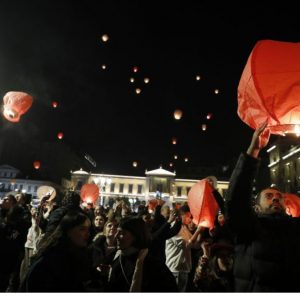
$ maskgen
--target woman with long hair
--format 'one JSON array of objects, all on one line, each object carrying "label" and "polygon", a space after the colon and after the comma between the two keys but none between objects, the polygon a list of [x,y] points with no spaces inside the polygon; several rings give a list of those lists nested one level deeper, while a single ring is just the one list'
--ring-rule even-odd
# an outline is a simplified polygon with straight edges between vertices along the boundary
[{"label": "woman with long hair", "polygon": [[89,232],[91,224],[90,220],[86,215],[79,212],[70,212],[63,217],[55,231],[43,242],[34,258],[34,261],[21,285],[20,292],[85,292],[83,283],[89,279],[90,264],[88,259],[87,248],[90,233]]}]

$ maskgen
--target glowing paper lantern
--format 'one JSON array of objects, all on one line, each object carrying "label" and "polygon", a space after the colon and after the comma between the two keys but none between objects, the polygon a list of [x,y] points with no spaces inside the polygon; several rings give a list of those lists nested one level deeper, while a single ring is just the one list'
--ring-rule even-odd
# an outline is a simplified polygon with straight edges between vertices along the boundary
[{"label": "glowing paper lantern", "polygon": [[206,118],[208,119],[208,120],[212,118],[212,113],[208,113],[210,114],[207,114]]},{"label": "glowing paper lantern", "polygon": [[212,192],[212,188],[207,180],[203,179],[194,184],[191,188],[188,194],[188,204],[191,213],[193,217],[193,221],[196,225],[200,225],[207,228],[212,229],[214,226],[214,221],[219,209],[219,207],[214,197]]},{"label": "glowing paper lantern", "polygon": [[102,35],[102,40],[103,42],[107,42],[109,40],[109,36],[107,34],[103,34],[105,35]]},{"label": "glowing paper lantern", "polygon": [[148,210],[154,211],[155,209],[158,205],[163,206],[165,202],[164,200],[160,199],[151,199],[153,200],[149,200],[148,205]]},{"label": "glowing paper lantern", "polygon": [[96,202],[98,198],[100,193],[99,191],[99,187],[95,184],[84,184],[81,189],[80,194],[82,200],[87,203],[94,203]]},{"label": "glowing paper lantern", "polygon": [[133,167],[137,167],[138,164],[135,160],[133,163]]},{"label": "glowing paper lantern", "polygon": [[133,83],[134,83],[135,79],[134,78],[130,78],[130,82]]},{"label": "glowing paper lantern", "polygon": [[61,139],[59,140],[63,139],[64,134],[61,132],[60,131],[57,135],[58,139]]},{"label": "glowing paper lantern", "polygon": [[33,99],[29,94],[22,92],[15,92],[14,91],[6,93],[3,99],[4,105],[3,114],[5,118],[9,121],[14,122],[18,122],[20,121],[20,117],[28,111],[32,104],[33,100]]},{"label": "glowing paper lantern", "polygon": [[106,69],[106,65],[104,64],[101,66],[104,71]]},{"label": "glowing paper lantern", "polygon": [[284,196],[284,201],[286,208],[286,212],[287,214],[292,216],[293,217],[300,217],[300,197],[299,197],[296,195],[288,193],[285,193]]},{"label": "glowing paper lantern", "polygon": [[201,79],[201,78],[198,74],[196,77],[197,82],[198,81],[202,80]]},{"label": "glowing paper lantern", "polygon": [[173,167],[173,163],[170,163],[169,166],[172,167]]},{"label": "glowing paper lantern", "polygon": [[140,88],[136,88],[135,90],[136,94],[140,94],[141,93],[141,89]]},{"label": "glowing paper lantern", "polygon": [[184,161],[187,162],[188,162],[188,158],[185,158]]},{"label": "glowing paper lantern", "polygon": [[58,102],[54,101],[52,103],[52,107],[55,108],[58,106]]},{"label": "glowing paper lantern", "polygon": [[176,109],[174,112],[174,117],[176,120],[180,120],[182,117],[183,113],[180,109]]},{"label": "glowing paper lantern", "polygon": [[36,170],[40,168],[41,164],[40,161],[34,161],[33,165]]},{"label": "glowing paper lantern", "polygon": [[207,125],[206,124],[202,124],[202,130],[205,131],[206,131],[207,127]]},{"label": "glowing paper lantern", "polygon": [[242,74],[238,88],[238,115],[246,124],[255,129],[260,125],[267,120],[267,125],[270,133],[275,134],[285,135],[285,133],[297,133],[297,127],[295,126],[300,124],[300,86],[299,82],[300,66],[300,43],[294,43],[266,40],[262,40],[257,43],[252,51]]},{"label": "glowing paper lantern", "polygon": [[174,155],[174,159],[177,160],[178,158],[178,156],[176,155]]},{"label": "glowing paper lantern", "polygon": [[149,78],[144,78],[145,85],[146,84],[148,84],[150,80]]},{"label": "glowing paper lantern", "polygon": [[133,72],[136,73],[137,73],[139,69],[136,65],[134,68],[133,66]]},{"label": "glowing paper lantern", "polygon": [[177,144],[177,140],[174,136],[172,139],[172,144],[175,145]]},{"label": "glowing paper lantern", "polygon": [[217,89],[215,89],[214,92],[215,94],[219,94],[219,90]]}]

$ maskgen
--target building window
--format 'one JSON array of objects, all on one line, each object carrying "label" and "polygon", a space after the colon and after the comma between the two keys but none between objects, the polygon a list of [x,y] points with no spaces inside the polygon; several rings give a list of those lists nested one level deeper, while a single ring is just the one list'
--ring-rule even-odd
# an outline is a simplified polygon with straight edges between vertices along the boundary
[{"label": "building window", "polygon": [[138,185],[138,189],[137,193],[140,194],[142,194],[142,185]]},{"label": "building window", "polygon": [[34,189],[35,194],[37,192],[38,186],[35,186]]},{"label": "building window", "polygon": [[28,188],[28,192],[31,192],[31,186],[29,184]]},{"label": "building window", "polygon": [[111,183],[110,188],[110,192],[113,193],[114,193],[115,187],[115,183]]},{"label": "building window", "polygon": [[120,183],[119,186],[119,193],[123,193],[124,191],[124,184]]},{"label": "building window", "polygon": [[182,193],[182,187],[177,187],[177,196],[180,197],[181,197]]},{"label": "building window", "polygon": [[23,184],[22,185],[21,183],[19,188],[21,192],[23,188]]},{"label": "building window", "polygon": [[128,193],[131,194],[132,194],[133,188],[133,184],[129,184],[128,187]]},{"label": "building window", "polygon": [[4,171],[4,177],[8,176],[7,175],[6,171],[5,173]]},{"label": "building window", "polygon": [[102,192],[106,192],[106,186],[102,186]]}]

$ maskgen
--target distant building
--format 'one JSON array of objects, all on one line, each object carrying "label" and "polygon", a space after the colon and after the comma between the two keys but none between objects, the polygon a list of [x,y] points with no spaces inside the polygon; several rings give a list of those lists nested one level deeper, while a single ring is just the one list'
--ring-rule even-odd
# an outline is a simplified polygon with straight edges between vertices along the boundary
[{"label": "distant building", "polygon": [[300,194],[300,146],[299,141],[292,138],[284,137],[286,138],[280,138],[272,145],[266,150],[269,154],[269,164],[268,166],[270,171],[271,185],[278,188],[282,191],[296,194]]},{"label": "distant building", "polygon": [[[131,202],[135,202],[136,200],[145,201],[158,197],[170,204],[174,202],[182,202],[187,201],[187,196],[190,189],[198,180],[182,179],[177,179],[175,173],[160,168],[155,170],[145,172],[145,177],[130,176],[101,174],[89,173],[82,170],[71,172],[71,181],[63,184],[65,189],[67,184],[67,186],[79,192],[82,186],[86,183],[95,183],[100,187],[101,193],[100,203],[107,204],[118,197],[127,197]],[[218,181],[218,191],[224,196],[228,188],[229,181]]]},{"label": "distant building", "polygon": [[32,195],[32,198],[37,198],[37,189],[41,186],[45,186],[45,185],[54,187],[56,189],[60,189],[60,186],[50,181],[34,180],[20,178],[16,178],[21,171],[9,165],[0,165],[0,197],[2,198],[8,193],[15,193],[20,192],[30,194]]}]

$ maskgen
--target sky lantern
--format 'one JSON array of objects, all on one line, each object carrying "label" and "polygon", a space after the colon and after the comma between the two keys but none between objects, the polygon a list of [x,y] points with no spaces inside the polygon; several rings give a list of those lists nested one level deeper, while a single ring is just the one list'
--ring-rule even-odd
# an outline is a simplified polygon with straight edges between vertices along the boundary
[{"label": "sky lantern", "polygon": [[52,107],[55,108],[57,108],[58,104],[58,102],[57,101],[53,101],[52,103]]},{"label": "sky lantern", "polygon": [[219,94],[219,89],[215,89],[214,92],[215,94]]},{"label": "sky lantern", "polygon": [[174,159],[177,160],[178,158],[178,156],[176,155],[174,155]]},{"label": "sky lantern", "polygon": [[5,118],[9,121],[14,122],[18,122],[20,121],[20,117],[28,111],[32,105],[33,99],[29,94],[22,92],[18,92],[13,91],[6,93],[3,99],[4,104],[3,109],[3,114]]},{"label": "sky lantern", "polygon": [[200,81],[201,80],[201,76],[199,75],[197,75],[196,78],[197,81]]},{"label": "sky lantern", "polygon": [[150,201],[149,199],[148,206],[148,210],[151,210],[152,212],[156,210],[155,209],[158,205],[163,206],[165,202],[164,200],[160,199],[151,199]]},{"label": "sky lantern", "polygon": [[206,119],[210,120],[212,117],[212,113],[208,113],[206,117]]},{"label": "sky lantern", "polygon": [[172,144],[175,145],[177,144],[177,140],[174,136],[172,139]]},{"label": "sky lantern", "polygon": [[130,79],[131,84],[132,82],[133,84],[135,80],[132,76]]},{"label": "sky lantern", "polygon": [[57,135],[58,139],[61,139],[59,140],[63,139],[64,134],[61,132],[60,131]]},{"label": "sky lantern", "polygon": [[169,163],[169,166],[172,167],[173,167],[173,163]]},{"label": "sky lantern", "polygon": [[91,203],[95,204],[100,194],[99,188],[96,184],[92,183],[94,184],[84,184],[81,189],[80,194],[82,200],[87,203]]},{"label": "sky lantern", "polygon": [[101,66],[104,71],[106,69],[106,65],[104,64]]},{"label": "sky lantern", "polygon": [[206,131],[207,129],[207,125],[206,124],[202,124],[201,129],[202,127],[202,131]]},{"label": "sky lantern", "polygon": [[286,208],[286,212],[287,214],[292,216],[293,217],[300,217],[300,197],[299,197],[296,195],[288,193],[285,193],[284,196],[284,201]]},{"label": "sky lantern", "polygon": [[297,133],[300,122],[300,85],[299,81],[300,67],[300,43],[283,42],[268,40],[261,40],[254,47],[249,57],[241,77],[238,88],[238,115],[246,124],[255,129],[264,122],[267,121],[267,127],[271,134],[285,135],[285,133]]},{"label": "sky lantern", "polygon": [[138,164],[135,160],[132,165],[134,166],[132,167],[137,167],[138,165]]},{"label": "sky lantern", "polygon": [[188,158],[185,158],[184,161],[187,162],[188,162]]},{"label": "sky lantern", "polygon": [[35,161],[33,162],[33,166],[37,171],[39,169],[41,165],[40,161]]},{"label": "sky lantern", "polygon": [[107,34],[103,34],[102,37],[101,37],[103,42],[107,42],[109,40],[109,36]]},{"label": "sky lantern", "polygon": [[139,69],[136,65],[134,68],[133,66],[133,72],[136,73],[137,73]]},{"label": "sky lantern", "polygon": [[177,108],[174,112],[174,117],[176,120],[180,120],[181,119],[183,114],[182,110],[178,109]]},{"label": "sky lantern", "polygon": [[144,78],[144,83],[147,84],[151,81],[150,80],[149,78]]},{"label": "sky lantern", "polygon": [[141,93],[141,89],[140,88],[136,88],[135,90],[136,94],[140,94]]},{"label": "sky lantern", "polygon": [[210,185],[207,180],[203,179],[194,184],[191,188],[188,194],[188,204],[191,213],[193,217],[193,222],[198,225],[212,229],[214,226],[214,221],[219,209],[219,207],[213,195],[213,191]]}]

